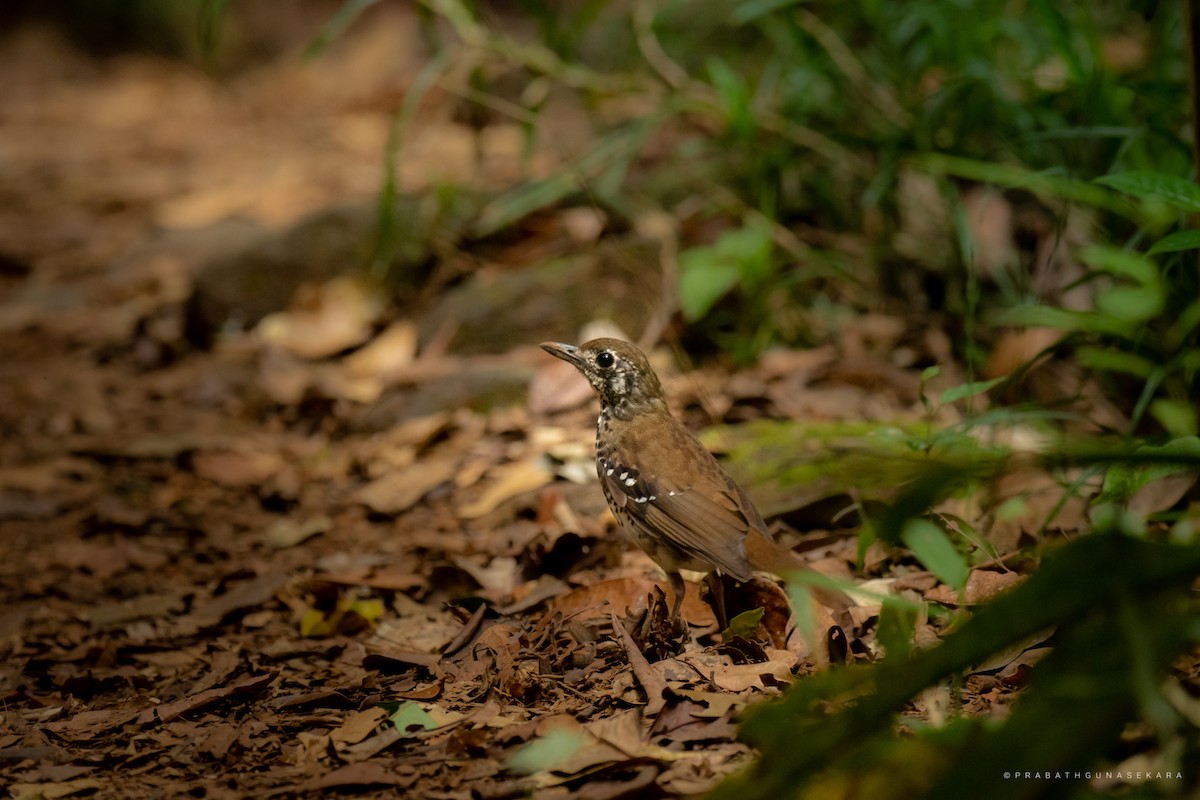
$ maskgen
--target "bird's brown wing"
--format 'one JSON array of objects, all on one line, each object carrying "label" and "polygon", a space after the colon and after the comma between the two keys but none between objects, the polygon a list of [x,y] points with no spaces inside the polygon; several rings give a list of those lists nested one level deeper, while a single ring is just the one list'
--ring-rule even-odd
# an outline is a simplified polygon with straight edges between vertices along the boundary
[{"label": "bird's brown wing", "polygon": [[[748,580],[752,573],[743,544],[749,531],[762,525],[758,512],[711,455],[686,429],[671,418],[668,425],[660,425],[640,437],[637,428],[631,429],[612,453],[608,464],[601,474],[612,497],[628,511],[634,522],[700,562],[708,563],[739,580]],[[642,469],[636,470],[624,465],[636,462]]]}]

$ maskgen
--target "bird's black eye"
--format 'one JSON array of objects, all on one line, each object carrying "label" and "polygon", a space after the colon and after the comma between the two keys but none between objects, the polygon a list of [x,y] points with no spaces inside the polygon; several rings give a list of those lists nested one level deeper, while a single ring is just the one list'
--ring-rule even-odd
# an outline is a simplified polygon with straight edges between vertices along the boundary
[{"label": "bird's black eye", "polygon": [[606,369],[611,367],[615,364],[615,359],[612,353],[607,351],[601,351],[596,357],[595,361],[598,366]]}]

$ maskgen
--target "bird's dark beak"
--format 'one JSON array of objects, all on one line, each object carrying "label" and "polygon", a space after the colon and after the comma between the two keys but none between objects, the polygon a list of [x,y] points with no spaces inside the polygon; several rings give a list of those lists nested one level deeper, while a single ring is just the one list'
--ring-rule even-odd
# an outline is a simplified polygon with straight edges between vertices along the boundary
[{"label": "bird's dark beak", "polygon": [[543,342],[540,346],[546,351],[554,356],[570,363],[578,368],[582,366],[583,360],[578,347],[564,343],[554,342]]}]

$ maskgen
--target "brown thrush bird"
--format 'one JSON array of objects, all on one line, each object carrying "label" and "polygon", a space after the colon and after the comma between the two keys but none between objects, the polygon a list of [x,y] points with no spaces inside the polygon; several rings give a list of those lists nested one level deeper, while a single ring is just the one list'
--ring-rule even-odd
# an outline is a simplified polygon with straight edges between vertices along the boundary
[{"label": "brown thrush bird", "polygon": [[744,583],[757,570],[778,574],[805,568],[800,559],[771,540],[763,518],[738,484],[727,474],[709,451],[669,412],[661,384],[642,351],[628,342],[602,337],[577,346],[553,342],[542,343],[543,350],[573,365],[587,378],[600,397],[601,409],[597,424],[596,468],[609,506],[622,528],[667,573],[674,595],[672,619],[677,621],[685,589],[680,569],[709,573],[719,618],[725,622],[720,583],[711,573],[722,573]]}]

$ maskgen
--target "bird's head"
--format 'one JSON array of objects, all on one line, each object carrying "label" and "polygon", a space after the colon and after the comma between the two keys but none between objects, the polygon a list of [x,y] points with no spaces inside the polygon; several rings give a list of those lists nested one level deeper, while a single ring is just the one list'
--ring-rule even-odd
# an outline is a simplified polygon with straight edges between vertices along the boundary
[{"label": "bird's head", "polygon": [[540,346],[551,354],[575,366],[588,380],[601,398],[602,406],[619,417],[654,409],[665,409],[661,384],[644,354],[633,344],[613,338],[600,338],[588,341],[578,346],[554,342],[544,342]]}]

